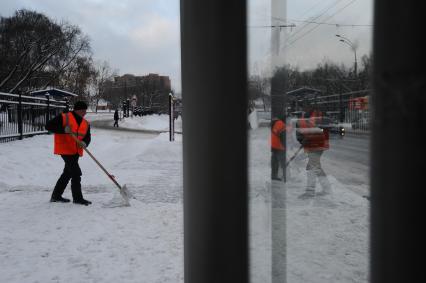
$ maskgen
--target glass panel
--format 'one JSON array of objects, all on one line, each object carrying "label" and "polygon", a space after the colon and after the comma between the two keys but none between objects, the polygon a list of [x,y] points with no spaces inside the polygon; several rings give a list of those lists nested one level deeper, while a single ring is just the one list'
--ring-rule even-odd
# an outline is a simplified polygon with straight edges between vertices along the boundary
[{"label": "glass panel", "polygon": [[249,5],[249,96],[250,228],[251,282],[368,282],[369,242],[369,164],[371,89],[370,82],[372,22],[372,1],[336,1],[250,0]]}]

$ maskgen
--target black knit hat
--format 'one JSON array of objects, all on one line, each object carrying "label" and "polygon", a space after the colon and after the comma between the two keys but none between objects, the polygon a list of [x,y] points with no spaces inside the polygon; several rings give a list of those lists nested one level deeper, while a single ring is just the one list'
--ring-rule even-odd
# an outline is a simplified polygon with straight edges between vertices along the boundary
[{"label": "black knit hat", "polygon": [[76,102],[75,102],[73,110],[81,110],[85,109],[84,110],[88,108],[87,104],[83,101],[78,101]]}]

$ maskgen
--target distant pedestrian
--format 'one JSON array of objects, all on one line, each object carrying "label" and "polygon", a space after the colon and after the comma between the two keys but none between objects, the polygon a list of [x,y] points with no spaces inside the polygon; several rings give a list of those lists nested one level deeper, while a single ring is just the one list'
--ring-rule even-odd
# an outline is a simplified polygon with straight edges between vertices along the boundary
[{"label": "distant pedestrian", "polygon": [[[84,119],[88,105],[83,101],[79,101],[74,104],[74,108],[72,112],[62,113],[46,123],[46,130],[54,133],[54,154],[60,155],[65,162],[65,166],[62,174],[57,181],[51,197],[51,202],[68,202],[71,200],[61,197],[68,183],[71,179],[71,188],[73,200],[73,203],[85,205],[91,204],[91,202],[83,198],[81,187],[81,179],[82,173],[78,163],[79,158],[83,155],[83,149],[87,147],[91,140],[90,126],[87,120]],[[78,139],[76,141],[71,135],[73,135]]]},{"label": "distant pedestrian", "polygon": [[116,109],[114,113],[114,125],[112,126],[116,127],[119,127],[118,123],[119,117],[118,109]]},{"label": "distant pedestrian", "polygon": [[[316,195],[325,195],[331,193],[331,185],[321,165],[321,157],[324,151],[329,149],[329,135],[328,128],[323,126],[323,116],[321,112],[310,107],[306,107],[306,111],[298,121],[297,124],[297,139],[301,144],[303,146],[304,150],[308,157],[308,162],[306,167],[307,177],[307,184],[305,193],[299,196],[299,198],[304,199],[312,197]],[[316,180],[317,178],[322,187],[322,191],[315,193]]]},{"label": "distant pedestrian", "polygon": [[277,117],[274,117],[271,122],[271,176],[272,180],[282,180],[278,175],[280,164],[283,171],[283,180],[285,181],[286,174],[285,173],[286,169],[285,152],[286,126],[284,120]]}]

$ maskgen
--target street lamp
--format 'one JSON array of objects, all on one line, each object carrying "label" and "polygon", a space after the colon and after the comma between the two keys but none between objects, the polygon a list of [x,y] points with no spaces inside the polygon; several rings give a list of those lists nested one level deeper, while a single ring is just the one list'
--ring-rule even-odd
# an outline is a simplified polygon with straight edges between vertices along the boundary
[{"label": "street lamp", "polygon": [[351,48],[354,53],[354,70],[355,78],[357,75],[357,59],[356,50],[357,46],[349,40],[349,39],[338,34],[336,34],[336,38],[337,37],[341,39],[339,41],[346,44]]}]

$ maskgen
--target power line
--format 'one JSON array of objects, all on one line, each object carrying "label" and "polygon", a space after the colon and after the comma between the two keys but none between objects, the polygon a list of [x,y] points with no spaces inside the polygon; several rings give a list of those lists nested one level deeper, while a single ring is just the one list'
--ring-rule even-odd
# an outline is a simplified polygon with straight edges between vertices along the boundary
[{"label": "power line", "polygon": [[[311,29],[306,32],[294,40],[292,41],[287,45],[282,48],[283,49],[290,47],[296,42],[307,35],[308,34],[320,26],[320,24],[318,24]],[[352,1],[327,18],[326,20],[330,19],[345,9],[349,6],[353,4],[353,3],[358,0],[352,0]]]},{"label": "power line", "polygon": [[[318,19],[328,12],[330,10],[333,8],[343,0],[337,0],[323,10],[320,14],[312,18],[311,20],[314,21]],[[309,26],[309,24],[307,23],[304,25],[294,33],[293,34],[289,36],[288,40],[290,40],[294,37],[299,33],[303,31],[303,30]]]},{"label": "power line", "polygon": [[255,26],[247,26],[250,28],[273,28],[277,27],[279,28],[288,27],[296,27],[296,25],[294,24],[291,24],[287,25],[271,25]]},{"label": "power line", "polygon": [[323,22],[311,21],[301,20],[289,19],[290,21],[299,22],[310,23],[322,25],[327,25],[339,27],[371,27],[374,25],[360,24],[348,24],[330,23]]}]

